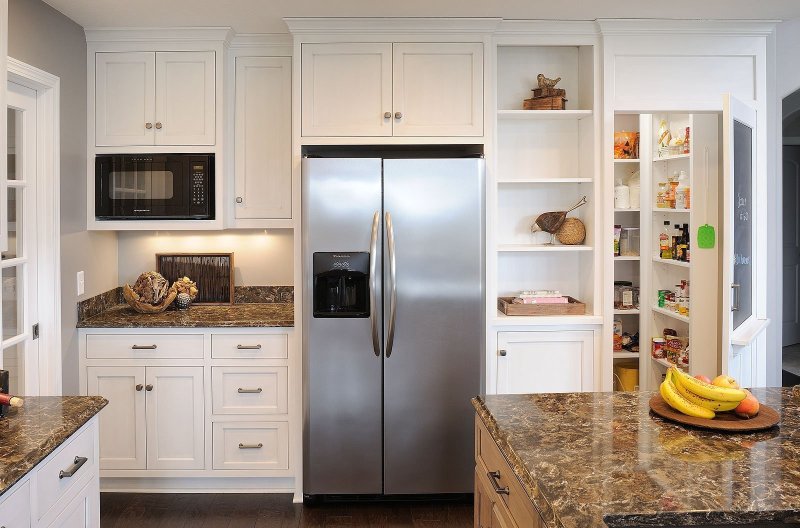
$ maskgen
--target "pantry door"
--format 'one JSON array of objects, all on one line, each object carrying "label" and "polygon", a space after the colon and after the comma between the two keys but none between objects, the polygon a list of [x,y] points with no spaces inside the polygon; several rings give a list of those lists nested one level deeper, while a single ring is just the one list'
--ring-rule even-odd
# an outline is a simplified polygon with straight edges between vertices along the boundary
[{"label": "pantry door", "polygon": [[723,158],[724,174],[723,197],[723,221],[721,241],[722,259],[722,335],[721,362],[722,372],[734,377],[744,386],[757,386],[762,384],[766,372],[761,372],[757,339],[768,323],[767,319],[759,318],[757,278],[759,271],[764,266],[758,257],[758,243],[763,229],[758,226],[757,209],[757,150],[756,109],[728,94],[723,100]]},{"label": "pantry door", "polygon": [[39,395],[39,356],[37,314],[37,195],[37,96],[36,91],[8,81],[7,104],[8,149],[7,198],[0,211],[7,216],[8,248],[0,254],[0,267],[2,271],[2,341],[2,368],[10,373],[10,393],[24,395]]}]

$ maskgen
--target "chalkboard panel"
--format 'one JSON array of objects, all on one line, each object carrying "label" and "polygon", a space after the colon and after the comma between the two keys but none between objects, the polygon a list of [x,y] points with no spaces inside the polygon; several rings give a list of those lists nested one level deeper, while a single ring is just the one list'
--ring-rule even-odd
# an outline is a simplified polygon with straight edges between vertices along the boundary
[{"label": "chalkboard panel", "polygon": [[736,286],[732,293],[732,308],[733,328],[736,329],[752,315],[753,271],[753,256],[752,200],[753,182],[752,166],[753,158],[753,129],[740,121],[734,121],[734,157],[733,184],[734,200],[733,215],[734,259],[733,282]]}]

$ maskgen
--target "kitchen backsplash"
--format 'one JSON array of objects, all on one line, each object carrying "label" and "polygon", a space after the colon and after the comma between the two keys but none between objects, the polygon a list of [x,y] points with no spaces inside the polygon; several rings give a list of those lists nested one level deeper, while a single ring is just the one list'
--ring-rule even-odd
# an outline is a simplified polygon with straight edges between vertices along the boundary
[{"label": "kitchen backsplash", "polygon": [[[292,303],[294,299],[294,286],[235,286],[234,293],[234,304],[273,303]],[[118,287],[111,290],[79,302],[78,307],[78,322],[97,315],[117,305],[125,302],[122,293],[122,287]]]}]

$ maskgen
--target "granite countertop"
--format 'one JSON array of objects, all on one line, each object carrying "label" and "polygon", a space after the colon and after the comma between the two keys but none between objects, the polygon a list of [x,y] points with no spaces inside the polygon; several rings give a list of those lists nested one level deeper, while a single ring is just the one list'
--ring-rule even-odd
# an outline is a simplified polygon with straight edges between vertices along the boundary
[{"label": "granite countertop", "polygon": [[187,310],[168,309],[158,314],[140,314],[125,304],[117,305],[99,314],[79,321],[77,328],[182,328],[205,327],[294,327],[294,303],[245,303],[229,305],[193,305]]},{"label": "granite countertop", "polygon": [[780,426],[766,431],[746,434],[719,433],[680,426],[650,414],[648,402],[653,393],[584,393],[482,396],[472,402],[550,528],[566,528],[725,525],[779,522],[800,523],[800,394],[788,389],[753,389],[761,402],[777,410],[781,416]]},{"label": "granite countertop", "polygon": [[68,396],[66,397],[26,397],[23,407],[11,409],[7,416],[0,419],[0,495],[3,494],[103,408],[109,402],[100,396]]}]

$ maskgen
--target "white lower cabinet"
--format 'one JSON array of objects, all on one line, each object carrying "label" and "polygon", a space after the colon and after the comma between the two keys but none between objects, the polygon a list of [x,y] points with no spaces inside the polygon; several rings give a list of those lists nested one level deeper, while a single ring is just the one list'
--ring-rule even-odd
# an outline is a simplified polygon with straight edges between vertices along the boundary
[{"label": "white lower cabinet", "polygon": [[569,392],[591,391],[593,384],[594,333],[590,330],[576,330],[574,331],[546,331],[498,332],[497,377],[497,394],[505,394]]},{"label": "white lower cabinet", "polygon": [[299,385],[293,382],[293,365],[297,364],[292,329],[260,328],[203,329],[189,329],[80,329],[81,386],[85,394],[103,396],[110,401],[100,420],[99,464],[102,490],[107,491],[212,491],[225,488],[227,481],[232,489],[270,490],[284,489],[288,492],[295,474],[293,449],[299,450]]},{"label": "white lower cabinet", "polygon": [[98,417],[94,417],[36,466],[0,498],[0,526],[5,528],[100,528],[99,501],[99,469],[97,461]]}]

